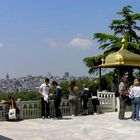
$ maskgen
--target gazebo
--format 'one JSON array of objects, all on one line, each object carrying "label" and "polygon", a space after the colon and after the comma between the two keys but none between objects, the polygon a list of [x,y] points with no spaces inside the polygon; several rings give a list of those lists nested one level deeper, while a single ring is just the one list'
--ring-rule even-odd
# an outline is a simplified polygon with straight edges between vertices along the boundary
[{"label": "gazebo", "polygon": [[136,68],[140,68],[140,55],[136,54],[131,52],[126,49],[125,44],[126,42],[124,37],[121,42],[122,42],[122,46],[120,50],[116,52],[110,54],[106,56],[105,61],[103,58],[102,60],[102,64],[97,66],[96,67],[96,68],[100,68],[100,78],[101,76],[101,68],[117,68],[119,72],[118,79],[119,82],[120,78],[120,72],[121,72],[120,70],[124,68],[129,68],[131,67]]},{"label": "gazebo", "polygon": [[140,67],[140,55],[133,53],[129,51],[125,48],[125,40],[123,37],[122,42],[122,46],[120,50],[114,53],[109,54],[105,59],[105,62],[102,58],[102,64],[97,66],[97,67],[108,68],[121,67],[125,67],[127,66],[132,67],[136,67],[136,68]]}]

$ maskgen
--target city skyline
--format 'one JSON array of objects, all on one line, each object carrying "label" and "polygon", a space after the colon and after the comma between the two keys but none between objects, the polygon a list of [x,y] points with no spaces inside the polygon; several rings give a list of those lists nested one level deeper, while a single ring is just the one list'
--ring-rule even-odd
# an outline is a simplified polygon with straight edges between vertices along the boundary
[{"label": "city skyline", "polygon": [[140,2],[131,0],[108,0],[108,2],[105,0],[86,0],[88,1],[80,0],[27,0],[0,0],[0,16],[1,20],[0,25],[0,66],[1,64],[0,73],[0,79],[5,78],[6,72],[12,77],[20,77],[28,75],[45,75],[49,72],[53,75],[62,75],[66,72],[70,72],[70,75],[79,76],[88,75],[88,69],[83,62],[83,58],[90,56],[95,56],[102,53],[102,50],[99,50],[97,40],[93,40],[93,34],[97,32],[112,33],[108,27],[113,19],[118,19],[122,18],[115,13],[119,11],[125,6],[131,5],[133,12],[140,12],[139,7]]}]

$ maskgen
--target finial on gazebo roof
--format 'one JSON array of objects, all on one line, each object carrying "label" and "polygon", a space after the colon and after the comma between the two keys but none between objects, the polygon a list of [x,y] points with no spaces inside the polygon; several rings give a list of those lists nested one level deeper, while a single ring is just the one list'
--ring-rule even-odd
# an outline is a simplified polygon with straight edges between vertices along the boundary
[{"label": "finial on gazebo roof", "polygon": [[102,60],[102,66],[104,63],[104,59],[102,57],[101,62]]},{"label": "finial on gazebo roof", "polygon": [[122,39],[121,44],[122,42],[122,48],[126,47],[125,46],[126,40],[125,39],[125,35]]},{"label": "finial on gazebo roof", "polygon": [[121,41],[122,45],[121,49],[123,49],[125,47],[126,39],[125,41],[125,36],[126,34],[124,29],[122,32],[122,35],[123,37]]}]

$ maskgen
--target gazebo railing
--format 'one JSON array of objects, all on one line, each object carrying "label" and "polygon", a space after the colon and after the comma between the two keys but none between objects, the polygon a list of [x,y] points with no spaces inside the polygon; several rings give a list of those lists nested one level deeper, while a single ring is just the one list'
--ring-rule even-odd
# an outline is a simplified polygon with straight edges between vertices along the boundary
[{"label": "gazebo railing", "polygon": [[116,102],[115,93],[113,92],[108,92],[104,91],[102,92],[98,92],[98,98],[100,101],[100,106],[102,111],[105,112],[115,111],[116,109]]}]

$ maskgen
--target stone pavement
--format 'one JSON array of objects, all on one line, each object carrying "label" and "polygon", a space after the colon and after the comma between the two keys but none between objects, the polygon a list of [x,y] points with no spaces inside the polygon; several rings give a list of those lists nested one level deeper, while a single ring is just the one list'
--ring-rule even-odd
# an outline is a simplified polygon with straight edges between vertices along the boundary
[{"label": "stone pavement", "polygon": [[[118,112],[115,112],[111,113],[106,113],[98,115],[78,116],[77,117],[65,116],[64,119],[60,120],[48,119],[42,120],[44,119],[33,119],[25,120],[17,122],[5,122],[7,121],[0,122],[0,140],[139,140],[140,138],[140,122],[132,121],[131,119],[125,120],[120,120],[117,118],[118,114]],[[131,113],[127,111],[126,116],[126,117],[130,117]]]}]

